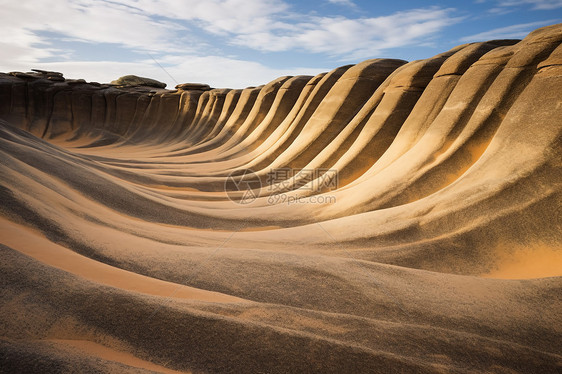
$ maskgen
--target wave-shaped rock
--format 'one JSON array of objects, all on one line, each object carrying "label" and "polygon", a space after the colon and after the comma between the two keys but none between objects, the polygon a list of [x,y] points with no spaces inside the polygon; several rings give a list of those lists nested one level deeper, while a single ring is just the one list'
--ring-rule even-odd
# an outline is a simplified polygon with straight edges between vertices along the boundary
[{"label": "wave-shaped rock", "polygon": [[130,372],[289,373],[488,372],[555,373],[562,369],[562,242],[561,238],[562,158],[562,25],[538,29],[523,40],[498,40],[463,45],[429,59],[410,62],[378,58],[313,76],[282,77],[260,87],[223,90],[189,82],[170,90],[144,86],[110,85],[65,79],[61,73],[38,70],[0,74],[0,244],[2,259],[1,365],[6,372]]}]

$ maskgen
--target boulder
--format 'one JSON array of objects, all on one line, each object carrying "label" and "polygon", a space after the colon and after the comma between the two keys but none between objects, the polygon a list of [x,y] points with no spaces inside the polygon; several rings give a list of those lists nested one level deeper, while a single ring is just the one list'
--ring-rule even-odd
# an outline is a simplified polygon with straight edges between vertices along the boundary
[{"label": "boulder", "polygon": [[184,83],[180,84],[177,84],[175,88],[179,90],[188,91],[194,90],[199,91],[206,91],[211,90],[210,86],[206,84],[194,83]]},{"label": "boulder", "polygon": [[158,88],[162,88],[162,89],[166,87],[166,83],[160,82],[156,80],[149,78],[141,77],[134,75],[127,75],[121,77],[113,81],[109,84],[119,86],[146,86]]}]

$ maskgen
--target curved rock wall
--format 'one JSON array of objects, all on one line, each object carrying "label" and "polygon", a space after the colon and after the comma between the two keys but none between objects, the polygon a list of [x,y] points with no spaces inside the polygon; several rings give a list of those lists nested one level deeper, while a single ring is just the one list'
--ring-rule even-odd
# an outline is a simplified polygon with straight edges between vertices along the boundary
[{"label": "curved rock wall", "polygon": [[[142,368],[159,372],[171,369],[199,372],[426,372],[455,371],[554,372],[562,367],[561,330],[562,209],[562,27],[557,25],[533,31],[524,41],[502,40],[468,44],[422,61],[374,59],[315,76],[281,77],[263,86],[240,89],[210,89],[201,85],[181,85],[178,90],[98,85],[42,72],[0,74],[0,185],[4,294],[1,343],[7,365],[28,370],[31,361],[71,367],[79,362],[84,371]],[[129,354],[139,361],[109,359],[113,351]],[[76,341],[100,345],[94,354]],[[493,278],[544,278],[512,281]],[[22,322],[28,327],[25,333],[17,329]]]}]

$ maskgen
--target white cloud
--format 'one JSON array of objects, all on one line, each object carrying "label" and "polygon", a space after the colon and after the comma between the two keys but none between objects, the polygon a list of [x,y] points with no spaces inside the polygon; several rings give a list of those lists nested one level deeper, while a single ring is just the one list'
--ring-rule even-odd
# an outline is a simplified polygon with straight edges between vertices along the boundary
[{"label": "white cloud", "polygon": [[18,33],[34,33],[34,40],[15,40],[9,37],[9,42],[13,44],[19,43],[30,46],[48,42],[39,36],[41,31],[60,33],[71,39],[90,42],[101,42],[122,44],[132,48],[140,48],[148,50],[169,50],[176,46],[170,41],[181,26],[176,23],[154,19],[148,14],[114,2],[89,0],[62,0],[54,2],[39,2],[27,0],[19,0],[2,6],[0,29],[3,35],[12,35]]},{"label": "white cloud", "polygon": [[[176,1],[172,0],[121,0],[125,4],[143,9],[147,13],[195,23],[209,33],[226,36],[233,44],[258,50],[275,52],[297,49],[315,53],[326,53],[333,56],[352,54],[354,58],[371,57],[383,49],[409,45],[435,33],[460,20],[451,16],[454,10],[435,7],[398,12],[390,15],[371,18],[323,17],[298,14],[291,12],[289,5],[280,0],[209,0],[205,1],[195,0]],[[344,5],[356,5],[350,0],[329,0],[330,2]]]},{"label": "white cloud", "polygon": [[500,0],[498,5],[501,7],[509,7],[525,5],[532,5],[532,9],[537,10],[547,10],[561,8],[562,6],[562,0]]},{"label": "white cloud", "polygon": [[[31,68],[36,68],[63,72],[66,78],[81,78],[91,81],[107,83],[121,76],[131,74],[152,78],[167,83],[172,90],[176,83],[193,82],[206,83],[218,88],[241,88],[264,84],[281,76],[292,75],[315,75],[321,72],[329,70],[328,68],[303,68],[275,69],[256,62],[217,56],[174,55],[161,58],[159,62],[165,65],[165,71],[151,60],[132,62],[98,61],[69,61],[40,63],[34,62],[23,69],[20,64],[0,63],[0,71],[27,70]],[[170,79],[169,73],[175,80]]]},{"label": "white cloud", "polygon": [[555,21],[553,20],[542,21],[529,23],[519,24],[509,26],[495,29],[464,37],[459,40],[462,42],[467,42],[484,41],[496,39],[521,39],[528,35],[532,31],[538,27],[539,27],[551,24]]},{"label": "white cloud", "polygon": [[277,23],[275,17],[288,11],[289,6],[281,0],[157,0],[120,0],[121,3],[136,9],[141,9],[146,14],[166,17],[171,19],[194,22],[209,32],[218,34],[233,33],[249,33],[256,32],[274,27]]},{"label": "white cloud", "polygon": [[350,58],[365,58],[375,56],[386,49],[413,45],[434,35],[446,27],[461,20],[450,16],[454,9],[444,9],[434,7],[426,9],[417,9],[400,12],[387,16],[351,19],[344,17],[312,17],[306,22],[294,24],[289,31],[265,31],[260,33],[246,34],[240,34],[234,37],[233,42],[239,45],[265,51],[284,51],[294,49],[299,49],[316,53],[325,53],[332,56],[346,56]]},{"label": "white cloud", "polygon": [[[0,0],[0,34],[11,36],[0,43],[3,52],[0,56],[0,68],[16,70],[45,66],[45,59],[60,61],[59,65],[72,70],[76,67],[85,68],[88,74],[94,74],[86,65],[108,68],[106,72],[100,72],[104,79],[89,78],[108,81],[116,76],[107,77],[108,73],[118,72],[110,68],[112,57],[108,55],[103,63],[83,62],[65,61],[73,54],[67,43],[64,50],[54,42],[53,33],[61,39],[91,44],[94,49],[98,43],[110,43],[128,52],[153,53],[161,60],[165,55],[171,62],[164,66],[169,70],[189,68],[198,80],[220,85],[217,80],[222,79],[222,85],[240,85],[242,79],[248,79],[244,85],[261,83],[252,78],[251,70],[262,79],[283,71],[240,59],[221,57],[219,44],[205,45],[204,39],[211,36],[225,44],[267,52],[300,50],[309,53],[318,53],[349,60],[376,57],[386,49],[426,43],[446,27],[461,20],[452,16],[454,10],[435,7],[405,11],[384,16],[367,18],[324,17],[313,14],[298,14],[284,0],[60,0],[53,2],[40,2],[29,0],[8,1]],[[162,71],[153,61],[134,61],[130,63],[112,63],[122,69],[131,68],[122,75],[146,69],[157,73]],[[354,4],[349,0],[331,0],[341,4]],[[194,61],[191,65],[179,60],[183,58]],[[232,78],[231,70],[240,76]],[[220,69],[219,62],[227,66]],[[251,69],[243,68],[244,63]]]},{"label": "white cloud", "polygon": [[347,6],[354,8],[357,6],[352,0],[328,0],[328,2],[334,4],[338,5]]},{"label": "white cloud", "polygon": [[288,69],[277,69],[268,67],[256,62],[216,56],[197,57],[193,56],[189,58],[173,57],[179,61],[171,70],[167,69],[172,76],[186,77],[182,81],[189,81],[198,80],[216,87],[230,87],[241,88],[252,85],[253,86],[264,84],[281,76],[292,75],[315,75],[330,70],[326,68],[308,68],[292,67]]},{"label": "white cloud", "polygon": [[[117,43],[128,47],[154,51],[172,51],[177,48],[185,51],[192,32],[185,26],[188,22],[190,28],[202,28],[207,32],[225,36],[225,42],[265,51],[284,51],[294,49],[303,49],[311,52],[338,55],[351,54],[372,57],[368,50],[376,52],[383,49],[404,46],[436,33],[459,19],[451,17],[452,9],[432,8],[411,10],[373,18],[320,17],[290,14],[289,5],[280,0],[184,0],[123,0],[117,1],[87,0],[64,0],[53,3],[44,2],[31,4],[30,0],[21,0],[8,7],[2,18],[9,21],[0,23],[4,35],[11,35],[13,30],[58,32],[76,40],[94,42]],[[181,34],[187,35],[187,38],[179,38]]]},{"label": "white cloud", "polygon": [[525,6],[529,6],[531,10],[550,10],[557,9],[562,7],[562,0],[498,0],[495,7],[489,9],[488,12],[494,15],[503,15],[519,11]]}]

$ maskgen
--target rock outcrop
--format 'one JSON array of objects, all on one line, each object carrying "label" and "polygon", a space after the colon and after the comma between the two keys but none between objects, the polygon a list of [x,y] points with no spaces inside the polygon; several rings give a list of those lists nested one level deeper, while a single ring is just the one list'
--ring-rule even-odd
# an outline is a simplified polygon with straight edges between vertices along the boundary
[{"label": "rock outcrop", "polygon": [[125,87],[144,86],[159,88],[163,89],[167,86],[166,83],[160,82],[154,79],[136,76],[137,75],[127,75],[121,77],[116,80],[112,81],[110,84],[117,86]]},{"label": "rock outcrop", "polygon": [[257,88],[219,89],[192,83],[178,85],[176,90],[157,89],[146,78],[103,85],[65,78],[58,72],[0,73],[0,242],[3,306],[0,315],[0,361],[9,372],[139,372],[183,371],[213,373],[427,373],[450,372],[556,373],[562,369],[562,209],[562,24],[536,30],[523,40],[497,40],[463,45],[423,61],[373,59],[314,76],[284,76]]},{"label": "rock outcrop", "polygon": [[194,90],[207,91],[211,89],[210,85],[205,84],[195,83],[183,83],[175,86],[176,89],[185,91]]}]

